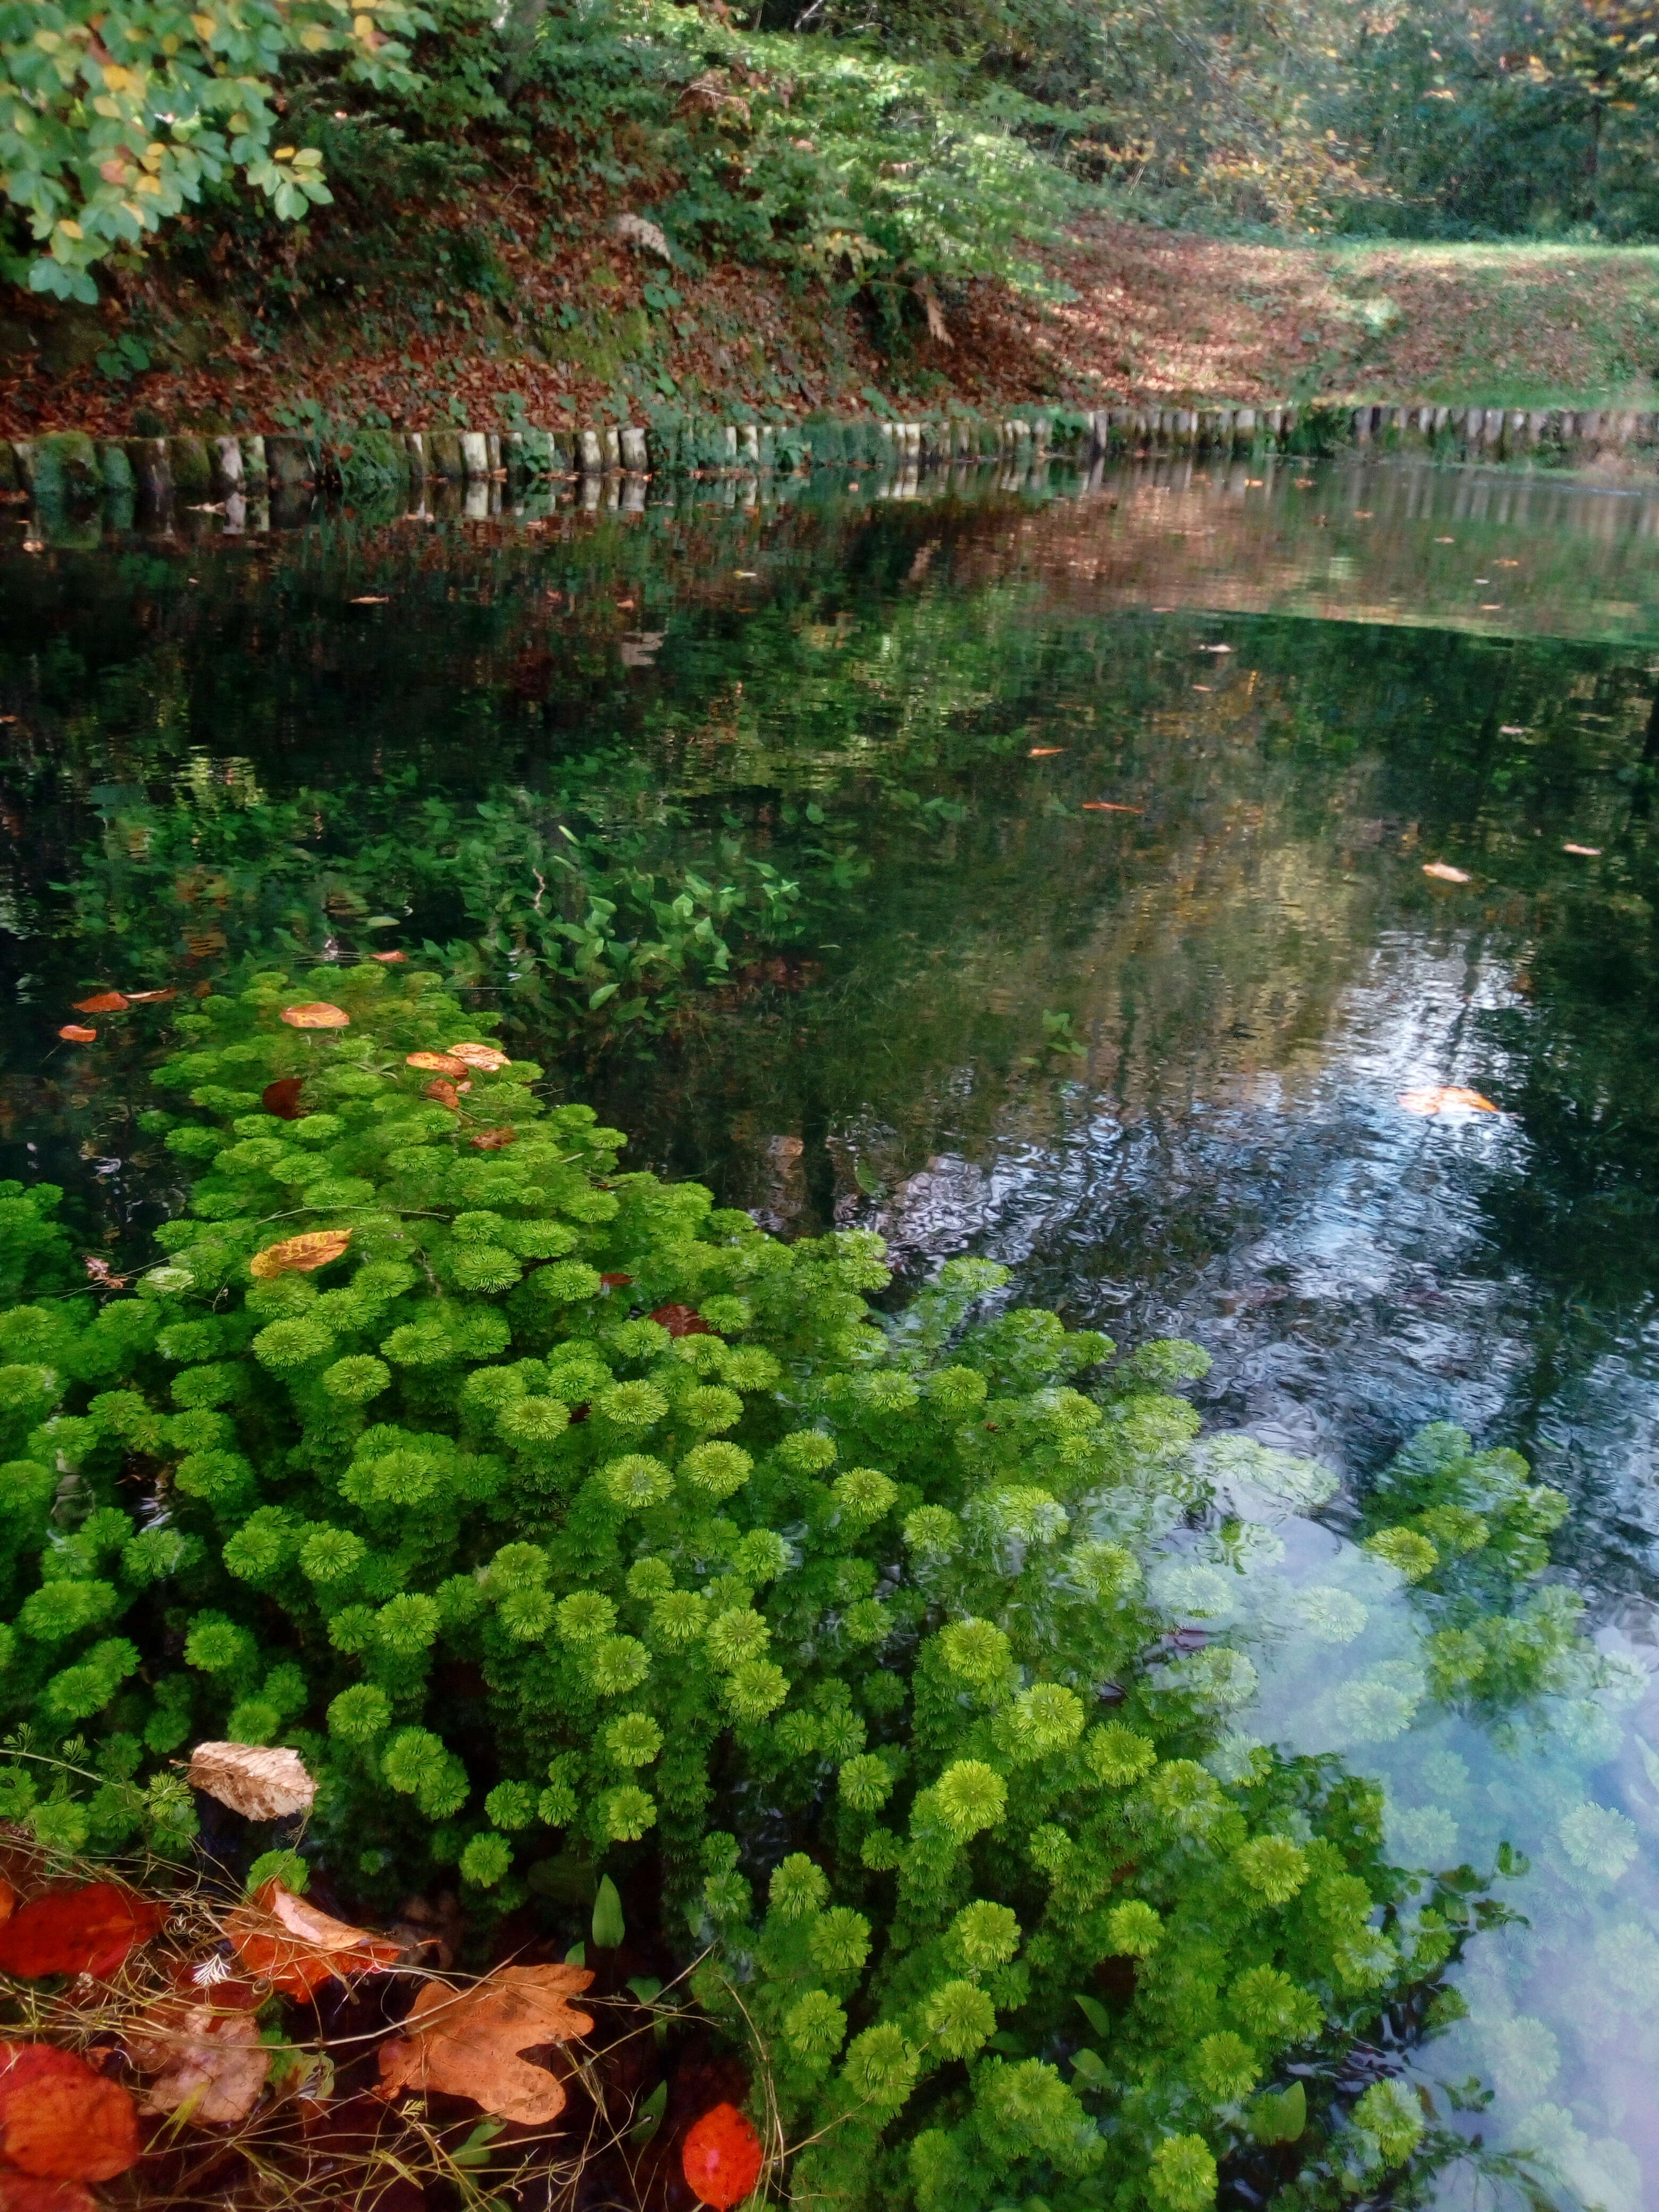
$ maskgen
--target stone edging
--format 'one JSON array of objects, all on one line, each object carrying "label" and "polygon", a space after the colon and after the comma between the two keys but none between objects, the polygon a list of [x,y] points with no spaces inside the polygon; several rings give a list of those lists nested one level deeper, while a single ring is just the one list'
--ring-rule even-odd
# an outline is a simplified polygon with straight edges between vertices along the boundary
[{"label": "stone edging", "polygon": [[1513,410],[1419,404],[1341,407],[1317,403],[1297,407],[1069,410],[1016,416],[959,415],[908,423],[861,418],[766,424],[665,417],[653,425],[412,433],[364,428],[327,452],[296,433],[100,439],[72,430],[0,444],[0,495],[29,495],[38,504],[130,496],[149,505],[308,491],[320,482],[342,482],[349,492],[420,496],[429,484],[639,477],[661,472],[750,475],[827,465],[900,466],[1064,457],[1091,461],[1115,453],[1189,452],[1322,453],[1356,448],[1425,453],[1449,460],[1529,459],[1564,466],[1610,451],[1650,448],[1659,461],[1659,414],[1603,410]]}]

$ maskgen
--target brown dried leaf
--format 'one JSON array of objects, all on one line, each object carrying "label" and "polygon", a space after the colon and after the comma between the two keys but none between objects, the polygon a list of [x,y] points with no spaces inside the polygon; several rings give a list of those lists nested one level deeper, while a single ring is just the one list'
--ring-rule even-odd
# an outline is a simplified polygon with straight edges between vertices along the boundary
[{"label": "brown dried leaf", "polygon": [[281,1242],[252,1256],[248,1262],[249,1273],[258,1279],[267,1279],[287,1272],[312,1272],[343,1256],[351,1241],[351,1228],[307,1232]]},{"label": "brown dried leaf", "polygon": [[264,1747],[229,1741],[208,1741],[198,1744],[192,1752],[186,1778],[191,1787],[203,1791],[246,1818],[258,1820],[276,1820],[311,1810],[318,1788],[295,1751],[283,1747]]},{"label": "brown dried leaf", "polygon": [[291,1026],[304,1030],[327,1030],[340,1029],[349,1025],[350,1018],[343,1009],[326,1002],[307,1002],[282,1009],[280,1020]]},{"label": "brown dried leaf", "polygon": [[301,1077],[292,1076],[277,1079],[265,1086],[261,1095],[261,1103],[267,1111],[287,1121],[301,1119],[305,1110],[300,1103],[303,1083]]},{"label": "brown dried leaf", "polygon": [[422,1096],[452,1110],[459,1110],[459,1094],[455,1085],[448,1079],[441,1077],[434,1079],[424,1087]]},{"label": "brown dried leaf", "polygon": [[265,1883],[249,1901],[228,1916],[224,1930],[246,1969],[289,1996],[307,1996],[331,1978],[343,1978],[398,1962],[401,1948],[320,1911],[276,1880]]},{"label": "brown dried leaf", "polygon": [[129,2054],[138,2070],[155,2076],[139,2109],[153,2115],[182,2111],[191,2124],[211,2127],[240,2121],[252,2110],[269,2075],[273,2056],[272,2047],[262,2043],[256,2013],[264,1992],[258,1984],[229,1978],[162,1999],[144,2014],[126,2036]]},{"label": "brown dried leaf", "polygon": [[564,1965],[498,1968],[470,1990],[435,1981],[423,1984],[404,2024],[404,2033],[381,2047],[380,2095],[390,2098],[405,2088],[469,2097],[499,2118],[526,2125],[544,2125],[556,2118],[567,2102],[563,2084],[547,2069],[522,2060],[518,2054],[535,2045],[590,2034],[592,2018],[573,2008],[566,2000],[590,1985],[592,1972]]},{"label": "brown dried leaf", "polygon": [[518,1131],[512,1127],[501,1127],[480,1132],[470,1139],[471,1148],[488,1151],[503,1148],[517,1141]]}]

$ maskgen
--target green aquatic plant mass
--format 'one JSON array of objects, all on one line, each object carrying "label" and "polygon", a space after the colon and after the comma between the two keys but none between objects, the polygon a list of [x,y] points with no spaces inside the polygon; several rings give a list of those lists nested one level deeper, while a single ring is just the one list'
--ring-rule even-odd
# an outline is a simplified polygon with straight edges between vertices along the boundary
[{"label": "green aquatic plant mass", "polygon": [[[1,1198],[0,1492],[7,1579],[0,1808],[64,1850],[185,1841],[195,1818],[174,1759],[204,1737],[295,1747],[321,1784],[308,1839],[343,1894],[380,1905],[457,1871],[475,1920],[535,1905],[555,1930],[604,1876],[662,1908],[656,1939],[749,2063],[789,2202],[816,2206],[1206,2208],[1229,2165],[1271,2151],[1282,2206],[1346,2203],[1435,2151],[1422,2106],[1392,2075],[1312,2066],[1401,2005],[1433,2021],[1439,1978],[1477,1922],[1469,1869],[1435,1881],[1389,1863],[1381,1791],[1330,1756],[1291,1757],[1239,1733],[1258,1678],[1244,1651],[1182,1631],[1156,1584],[1182,1540],[1240,1562],[1261,1534],[1224,1496],[1238,1457],[1194,1449],[1198,1418],[1172,1387],[1203,1369],[1196,1346],[1159,1341],[1132,1353],[1000,1297],[1005,1270],[957,1260],[895,1316],[879,1240],[854,1232],[786,1245],[701,1188],[618,1168],[623,1139],[582,1106],[548,1103],[541,1068],[492,1048],[436,976],[368,963],[296,975],[257,970],[180,1013],[140,1127],[175,1161],[189,1194],[148,1271],[101,1302],[75,1284],[46,1187]],[[1514,1607],[1559,1508],[1506,1458],[1474,1466],[1463,1498],[1436,1506],[1401,1467],[1402,1521],[1367,1538],[1368,1572],[1432,1604],[1439,1691],[1500,1704],[1544,1685],[1578,1635],[1571,1607]]]}]

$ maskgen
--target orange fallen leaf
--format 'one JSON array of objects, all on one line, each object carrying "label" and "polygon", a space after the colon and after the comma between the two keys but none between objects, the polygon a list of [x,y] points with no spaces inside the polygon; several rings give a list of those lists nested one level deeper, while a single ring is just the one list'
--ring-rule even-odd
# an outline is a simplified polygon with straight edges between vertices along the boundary
[{"label": "orange fallen leaf", "polygon": [[1143,811],[1139,807],[1113,802],[1094,801],[1080,802],[1083,811],[1115,811],[1139,815]]},{"label": "orange fallen leaf", "polygon": [[552,2072],[520,2058],[519,2053],[535,2045],[590,2034],[592,2019],[566,2002],[592,1984],[592,1972],[564,1965],[497,1968],[469,1990],[435,1980],[422,1984],[399,2036],[380,2047],[379,2094],[390,2099],[404,2088],[468,2096],[496,2118],[523,2125],[545,2125],[558,2117],[567,2102],[564,2086]]},{"label": "orange fallen leaf", "polygon": [[155,1935],[167,1917],[165,1908],[114,1882],[100,1882],[47,1891],[21,1907],[0,1928],[0,1972],[30,1979],[58,1974],[88,1974],[103,1979],[114,1972],[135,1947]]},{"label": "orange fallen leaf", "polygon": [[88,1013],[100,1013],[114,1012],[126,1010],[131,1002],[127,996],[117,991],[110,990],[91,995],[86,999],[74,1003],[76,1011]]},{"label": "orange fallen leaf", "polygon": [[252,1256],[248,1262],[249,1273],[258,1279],[269,1279],[287,1272],[312,1272],[343,1256],[349,1243],[354,1231],[350,1228],[307,1232],[283,1241]]},{"label": "orange fallen leaf", "polygon": [[1465,884],[1472,879],[1468,872],[1444,862],[1436,861],[1424,865],[1422,872],[1426,875],[1437,879],[1454,883]]},{"label": "orange fallen leaf", "polygon": [[763,2144],[751,2124],[736,2106],[726,2101],[703,2114],[687,2133],[682,2149],[682,2168],[686,2182],[698,2200],[719,2212],[726,2212],[750,2194],[758,2180],[763,2161]]},{"label": "orange fallen leaf", "polygon": [[1067,749],[1055,746],[1038,746],[1029,749],[1027,757],[1035,758],[1054,757],[1063,753]]},{"label": "orange fallen leaf", "polygon": [[307,1997],[331,1978],[343,1978],[397,1963],[403,1954],[400,1947],[321,1912],[275,1879],[264,1884],[246,1904],[238,1907],[225,1919],[225,1932],[246,1969],[286,1995]]},{"label": "orange fallen leaf", "polygon": [[262,2042],[256,2013],[265,1995],[263,1984],[238,1978],[228,1978],[202,1987],[185,1986],[149,2008],[126,2033],[127,2052],[140,2072],[157,2076],[145,2092],[142,2109],[151,2115],[182,2112],[190,2123],[201,2127],[224,2124],[243,2119],[256,2102],[270,2070],[273,2047]]},{"label": "orange fallen leaf", "polygon": [[65,1024],[58,1030],[58,1036],[64,1040],[78,1043],[87,1043],[95,1041],[98,1034],[95,1029],[76,1024]]},{"label": "orange fallen leaf", "polygon": [[1407,1112],[1429,1117],[1448,1109],[1463,1109],[1496,1113],[1502,1110],[1483,1095],[1474,1090],[1459,1086],[1431,1086],[1405,1091],[1399,1094],[1399,1104]]},{"label": "orange fallen leaf", "polygon": [[80,2056],[47,2045],[0,2042],[0,2150],[13,2166],[36,2179],[73,2182],[108,2180],[129,2169],[141,2154],[136,2112],[128,2090],[99,2073]]},{"label": "orange fallen leaf", "polygon": [[296,1751],[285,1747],[259,1747],[231,1741],[204,1741],[194,1747],[185,1778],[192,1789],[199,1790],[246,1818],[259,1820],[280,1819],[311,1810],[318,1789]]},{"label": "orange fallen leaf", "polygon": [[35,2179],[12,2168],[0,2167],[0,2212],[99,2212],[98,2203],[89,2191],[81,2183]]},{"label": "orange fallen leaf", "polygon": [[16,1907],[16,1893],[10,1881],[0,1875],[0,1925],[3,1925],[12,1916]]},{"label": "orange fallen leaf", "polygon": [[498,1072],[510,1065],[510,1056],[493,1045],[477,1042],[465,1041],[450,1045],[448,1054],[473,1069],[488,1073]]},{"label": "orange fallen leaf", "polygon": [[1562,849],[1566,854],[1584,857],[1600,857],[1603,848],[1590,847],[1577,843],[1569,842],[1563,845]]},{"label": "orange fallen leaf", "polygon": [[354,605],[378,605],[390,603],[389,595],[379,595],[368,594],[354,597],[348,603]]},{"label": "orange fallen leaf", "polygon": [[453,1054],[432,1051],[421,1051],[407,1055],[405,1065],[421,1071],[451,1078],[461,1077],[466,1073],[467,1063]]},{"label": "orange fallen leaf", "polygon": [[501,1149],[515,1142],[518,1135],[517,1130],[510,1127],[501,1127],[481,1132],[470,1139],[471,1148],[482,1150]]},{"label": "orange fallen leaf", "polygon": [[135,1005],[170,1001],[178,995],[176,988],[171,987],[138,992],[131,992],[126,994],[129,1004]]},{"label": "orange fallen leaf", "polygon": [[407,962],[408,956],[404,951],[396,950],[368,955],[369,960],[380,964],[392,964]]},{"label": "orange fallen leaf", "polygon": [[326,1002],[307,1002],[283,1009],[280,1015],[282,1021],[293,1027],[306,1030],[328,1030],[343,1028],[349,1024],[349,1016],[342,1009]]},{"label": "orange fallen leaf", "polygon": [[447,1079],[441,1077],[435,1078],[424,1087],[423,1096],[453,1110],[459,1110],[459,1094],[455,1085]]}]

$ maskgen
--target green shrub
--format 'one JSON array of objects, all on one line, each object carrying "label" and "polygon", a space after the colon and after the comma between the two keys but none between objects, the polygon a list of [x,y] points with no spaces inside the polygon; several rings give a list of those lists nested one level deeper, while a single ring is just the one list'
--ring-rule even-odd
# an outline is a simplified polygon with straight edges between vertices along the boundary
[{"label": "green shrub", "polygon": [[[190,1182],[187,1210],[160,1233],[167,1257],[123,1297],[53,1297],[0,1316],[7,1719],[102,1779],[39,1801],[27,1760],[0,1770],[4,1808],[65,1848],[179,1833],[190,1812],[167,1759],[200,1735],[294,1745],[320,1780],[313,1836],[342,1885],[373,1899],[455,1867],[477,1914],[617,1883],[665,1904],[660,1940],[690,1960],[696,1996],[752,2053],[791,2142],[798,2202],[983,2208],[1034,2193],[1052,2208],[1206,2206],[1290,2053],[1359,2031],[1394,1996],[1439,1972],[1455,1944],[1382,1856],[1381,1794],[1335,1764],[1241,1744],[1227,1723],[1254,1675],[1242,1654],[1171,1646],[1146,1571],[1211,1495],[1192,1410],[1164,1386],[1203,1367],[1195,1347],[1158,1345],[1114,1367],[1108,1340],[996,1302],[1003,1270],[958,1260],[895,1322],[870,1304],[889,1279],[878,1240],[858,1233],[785,1246],[695,1186],[617,1170],[622,1139],[581,1106],[545,1104],[532,1063],[475,1070],[458,1110],[405,1058],[476,1039],[478,1027],[429,975],[363,968],[252,978],[185,1013],[156,1083],[180,1108],[148,1116]],[[1413,2154],[1412,2107],[1368,2089],[1346,2129],[1327,2087],[1310,2151],[1310,2205]],[[279,1242],[325,1230],[350,1232],[337,1257],[303,1273],[249,1265]],[[344,1007],[348,1028],[296,1030],[282,1012],[321,996]],[[302,1119],[265,1111],[265,1085],[299,1075]]]}]

